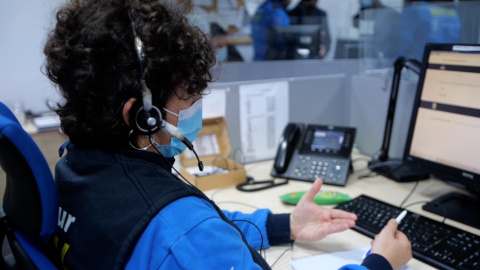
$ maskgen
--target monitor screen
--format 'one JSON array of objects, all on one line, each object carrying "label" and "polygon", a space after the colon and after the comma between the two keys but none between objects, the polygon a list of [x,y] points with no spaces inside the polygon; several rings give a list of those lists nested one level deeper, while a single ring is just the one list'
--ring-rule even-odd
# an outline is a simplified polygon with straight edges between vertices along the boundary
[{"label": "monitor screen", "polygon": [[422,166],[431,165],[434,174],[450,173],[463,182],[478,181],[472,185],[480,188],[480,181],[478,177],[480,173],[480,46],[458,46],[437,45],[438,49],[434,44],[427,47],[424,63],[425,67],[420,76],[419,89],[411,124],[411,136],[407,149],[407,158],[418,162],[423,161]]},{"label": "monitor screen", "polygon": [[476,195],[480,195],[480,45],[427,44],[425,50],[411,122],[405,150],[405,160],[421,166],[429,172],[434,177],[459,186]]},{"label": "monitor screen", "polygon": [[268,31],[267,41],[266,60],[277,60],[310,59],[320,59],[320,47],[322,40],[322,25],[291,25],[289,26],[271,26]]}]

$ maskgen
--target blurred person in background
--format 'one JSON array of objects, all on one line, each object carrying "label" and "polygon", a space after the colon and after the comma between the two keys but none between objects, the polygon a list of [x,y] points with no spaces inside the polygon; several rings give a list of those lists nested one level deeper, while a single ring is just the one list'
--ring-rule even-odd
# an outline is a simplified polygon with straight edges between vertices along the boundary
[{"label": "blurred person in background", "polygon": [[227,44],[227,33],[219,24],[215,23],[210,23],[210,35],[212,42],[214,48],[215,48],[217,59],[220,63],[225,62],[239,61],[243,61],[242,57],[234,45]]},{"label": "blurred person in background", "polygon": [[290,20],[286,10],[287,6],[290,4],[291,0],[267,0],[259,6],[251,20],[251,29],[253,41],[254,51],[254,61],[261,61],[265,60],[266,53],[267,49],[267,40],[268,30],[270,26],[286,26],[290,25]]},{"label": "blurred person in background", "polygon": [[[462,26],[458,12],[453,5],[453,1],[425,1],[407,0],[404,8],[401,14],[395,34],[396,34],[394,42],[398,45],[396,55],[408,58],[414,58],[418,60],[422,60],[424,49],[426,43],[454,43],[459,41]],[[452,3],[450,6],[448,3]]]},{"label": "blurred person in background", "polygon": [[323,10],[317,7],[318,0],[301,0],[297,6],[288,12],[289,19],[292,25],[298,24],[303,25],[322,25],[321,38],[321,43],[318,54],[320,58],[324,58],[329,51],[331,42],[330,37],[327,17],[327,13]]}]

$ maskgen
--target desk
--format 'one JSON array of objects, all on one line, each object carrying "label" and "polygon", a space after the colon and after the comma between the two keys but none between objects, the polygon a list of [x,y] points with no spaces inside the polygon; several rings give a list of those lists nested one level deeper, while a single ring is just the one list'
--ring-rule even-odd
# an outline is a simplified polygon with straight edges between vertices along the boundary
[{"label": "desk", "polygon": [[[309,190],[311,183],[291,180],[288,184],[265,190],[254,192],[242,192],[233,187],[228,187],[204,192],[218,204],[220,208],[231,211],[253,212],[256,208],[269,208],[275,213],[293,212],[294,206],[284,204],[280,201],[279,196],[289,192]],[[330,235],[318,242],[308,243],[298,241],[294,243],[293,250],[287,251],[281,257],[281,254],[291,246],[274,246],[267,250],[267,261],[271,265],[280,257],[272,269],[291,269],[290,264],[291,259],[367,246],[370,245],[371,239],[352,230],[348,230],[343,232]],[[325,185],[321,189],[347,193],[353,198],[361,194],[365,194],[390,203],[394,205],[400,205],[416,183],[398,183],[380,176],[358,179],[358,176],[369,172],[361,169],[366,168],[366,160],[354,160],[354,173],[350,175],[346,187],[341,187]],[[406,203],[429,200],[446,193],[454,191],[463,192],[463,191],[439,181],[431,179],[421,181],[412,195]],[[273,160],[245,165],[247,174],[253,176],[256,180],[271,179],[269,173],[273,165]],[[439,221],[444,219],[421,209],[422,203],[408,207],[409,210]],[[446,223],[470,232],[480,235],[480,230],[447,219]],[[413,269],[436,269],[413,258],[408,265]]]}]

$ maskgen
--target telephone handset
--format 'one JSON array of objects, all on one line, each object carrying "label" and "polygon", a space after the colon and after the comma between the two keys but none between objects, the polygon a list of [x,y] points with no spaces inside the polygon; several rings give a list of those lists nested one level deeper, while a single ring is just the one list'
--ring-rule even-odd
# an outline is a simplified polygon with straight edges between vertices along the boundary
[{"label": "telephone handset", "polygon": [[350,156],[354,141],[356,129],[351,127],[342,127],[296,123],[289,123],[285,128],[280,141],[271,174],[273,177],[293,179],[307,181],[313,181],[317,178],[322,178],[325,184],[345,186],[351,164]]},{"label": "telephone handset", "polygon": [[282,135],[277,151],[274,164],[274,169],[279,173],[284,173],[287,169],[295,147],[295,143],[298,142],[299,137],[300,133],[303,129],[303,124],[289,123],[285,128]]}]

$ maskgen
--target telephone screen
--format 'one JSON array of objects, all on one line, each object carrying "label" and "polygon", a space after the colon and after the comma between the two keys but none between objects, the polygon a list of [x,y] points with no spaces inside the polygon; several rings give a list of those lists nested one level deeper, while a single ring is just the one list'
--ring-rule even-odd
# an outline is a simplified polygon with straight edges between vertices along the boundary
[{"label": "telephone screen", "polygon": [[336,156],[349,157],[351,150],[355,133],[355,129],[346,127],[323,126],[319,125],[308,125],[305,134],[302,145],[299,150],[301,154],[325,155],[332,156]]},{"label": "telephone screen", "polygon": [[342,146],[344,139],[344,132],[338,131],[337,131],[316,130],[314,133],[313,140],[311,146],[311,151],[321,151],[329,149],[330,150],[340,150]]}]

